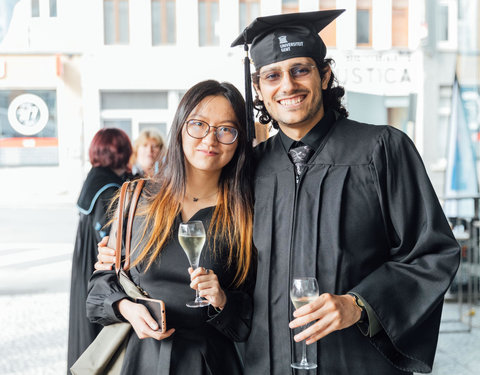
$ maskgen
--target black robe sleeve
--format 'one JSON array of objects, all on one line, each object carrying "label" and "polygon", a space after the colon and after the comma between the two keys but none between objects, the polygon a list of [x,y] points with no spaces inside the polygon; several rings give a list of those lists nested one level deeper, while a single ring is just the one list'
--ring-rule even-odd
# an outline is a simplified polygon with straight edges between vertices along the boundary
[{"label": "black robe sleeve", "polygon": [[92,323],[97,323],[103,325],[107,325],[120,322],[124,322],[125,320],[115,308],[115,303],[125,298],[130,299],[119,283],[115,271],[95,271],[90,280],[88,286],[88,295],[86,304],[87,312],[87,316]]},{"label": "black robe sleeve", "polygon": [[[225,292],[227,298],[227,302],[224,308],[220,313],[214,314],[208,322],[233,341],[238,342],[246,341],[250,333],[252,323],[253,307],[253,292],[255,284],[256,265],[256,261],[254,260],[246,280],[242,286],[237,289],[226,289]],[[209,314],[213,309],[209,305]]]},{"label": "black robe sleeve", "polygon": [[[95,271],[90,278],[88,285],[88,294],[86,304],[87,316],[91,322],[98,323],[102,325],[107,325],[124,321],[125,320],[115,307],[115,303],[125,298],[131,299],[124,291],[119,282],[115,270],[109,271]],[[107,246],[111,248],[116,248],[116,234],[117,222],[113,221],[109,235],[109,240]]]},{"label": "black robe sleeve", "polygon": [[377,190],[390,248],[386,249],[389,260],[363,279],[352,291],[362,296],[371,306],[383,329],[380,333],[371,338],[372,344],[397,367],[405,371],[430,372],[435,354],[444,294],[453,279],[459,263],[459,252],[458,245],[452,234],[419,155],[409,138],[392,128],[386,128],[375,149],[371,165],[371,171]]}]

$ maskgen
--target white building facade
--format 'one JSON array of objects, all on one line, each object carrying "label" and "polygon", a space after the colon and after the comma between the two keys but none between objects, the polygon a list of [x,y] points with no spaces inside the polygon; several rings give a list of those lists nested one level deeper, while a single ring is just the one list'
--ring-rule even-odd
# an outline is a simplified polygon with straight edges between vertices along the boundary
[{"label": "white building facade", "polygon": [[[256,17],[286,12],[339,8],[347,9],[334,23],[321,33],[328,47],[328,56],[336,61],[335,71],[341,84],[347,89],[346,104],[353,119],[378,124],[391,124],[406,132],[415,142],[422,154],[427,148],[425,144],[441,134],[431,134],[432,129],[425,127],[425,82],[423,46],[428,35],[424,3],[413,0],[110,0],[6,0],[16,3],[8,30],[0,42],[0,168],[14,168],[26,166],[48,167],[48,171],[68,170],[79,186],[88,167],[87,159],[89,143],[96,131],[103,127],[120,127],[134,139],[142,129],[154,127],[166,136],[179,101],[186,90],[199,81],[209,79],[232,82],[243,92],[243,47],[230,48],[230,44],[245,26]],[[426,160],[427,168],[436,160]]]}]

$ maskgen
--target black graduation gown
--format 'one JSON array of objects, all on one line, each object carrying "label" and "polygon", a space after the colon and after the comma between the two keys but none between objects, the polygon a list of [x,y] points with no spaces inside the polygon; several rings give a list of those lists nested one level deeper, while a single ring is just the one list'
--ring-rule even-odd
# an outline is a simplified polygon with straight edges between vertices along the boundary
[{"label": "black graduation gown", "polygon": [[[162,299],[166,306],[166,329],[175,328],[175,332],[170,338],[159,341],[151,338],[140,340],[132,329],[129,339],[121,374],[178,375],[241,375],[243,366],[234,341],[244,341],[249,334],[251,322],[253,285],[251,279],[240,289],[236,289],[231,286],[235,272],[235,266],[227,267],[226,254],[221,252],[212,255],[212,241],[207,241],[200,257],[200,266],[214,270],[227,296],[227,305],[218,315],[212,307],[198,308],[188,308],[185,304],[195,298],[195,291],[189,287],[190,279],[188,272],[189,262],[178,241],[177,234],[181,217],[177,217],[172,238],[162,251],[159,258],[146,273],[143,265],[130,269],[131,280],[148,292],[151,298]],[[87,314],[91,321],[106,325],[121,321],[122,317],[113,307],[114,303],[126,297],[118,282],[114,271],[98,271],[93,274],[89,284],[89,294],[87,300]],[[140,217],[135,217],[132,235],[132,250],[140,242],[144,220]],[[208,207],[198,211],[190,220],[202,220],[206,230],[209,226],[214,208]],[[226,249],[221,243],[217,243],[217,249]]]},{"label": "black graduation gown", "polygon": [[258,268],[254,299],[255,312],[251,333],[246,345],[246,375],[270,374],[281,375],[293,373],[290,364],[293,359],[299,360],[301,344],[295,344],[288,323],[292,320],[293,306],[289,300],[289,280],[295,276],[316,276],[321,293],[345,294],[350,291],[356,292],[370,304],[383,330],[372,337],[364,336],[356,325],[331,334],[314,344],[308,359],[317,360],[318,369],[310,374],[346,375],[399,374],[431,371],[437,340],[444,293],[452,280],[459,263],[459,250],[415,147],[405,134],[389,126],[374,126],[339,118],[308,163],[308,167],[296,188],[293,166],[278,134],[256,147],[257,166],[254,183],[255,193],[254,244],[258,251]]},{"label": "black graduation gown", "polygon": [[90,323],[86,316],[85,304],[87,296],[87,285],[94,268],[97,257],[97,243],[108,233],[108,229],[104,227],[107,222],[106,214],[110,200],[124,181],[109,168],[98,167],[90,169],[81,191],[77,204],[79,212],[79,219],[73,255],[72,264],[70,295],[69,327],[68,344],[68,370],[94,339],[103,326]]}]

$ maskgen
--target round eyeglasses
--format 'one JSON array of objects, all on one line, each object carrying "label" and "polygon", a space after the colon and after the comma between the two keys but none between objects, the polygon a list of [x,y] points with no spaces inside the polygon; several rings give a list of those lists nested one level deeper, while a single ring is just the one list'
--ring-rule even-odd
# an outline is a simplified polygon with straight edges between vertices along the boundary
[{"label": "round eyeglasses", "polygon": [[186,129],[187,133],[193,138],[200,139],[206,137],[210,131],[210,127],[214,129],[214,133],[219,143],[226,144],[230,144],[234,143],[237,138],[238,134],[238,130],[236,128],[229,126],[212,126],[205,122],[200,120],[193,119],[185,121]]},{"label": "round eyeglasses", "polygon": [[276,86],[282,81],[284,73],[287,71],[294,80],[300,80],[308,78],[316,67],[315,65],[309,64],[297,64],[285,70],[277,69],[276,68],[264,71],[260,73],[254,73],[262,82],[271,86]]}]

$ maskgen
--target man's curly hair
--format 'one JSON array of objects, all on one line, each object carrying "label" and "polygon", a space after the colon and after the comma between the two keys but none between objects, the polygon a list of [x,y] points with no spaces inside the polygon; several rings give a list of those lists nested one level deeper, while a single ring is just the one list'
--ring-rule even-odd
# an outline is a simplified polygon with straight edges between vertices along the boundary
[{"label": "man's curly hair", "polygon": [[[327,89],[322,91],[323,107],[327,110],[333,109],[338,112],[341,116],[346,117],[349,115],[347,109],[343,106],[342,101],[345,91],[343,87],[338,85],[339,84],[332,70]],[[256,96],[253,105],[259,115],[259,122],[264,125],[271,123],[275,129],[279,129],[278,122],[271,117],[262,101]],[[332,67],[334,60],[329,58],[320,63],[316,60],[316,64],[322,79],[328,67]],[[255,85],[259,85],[259,79],[257,73],[252,73],[252,80]]]}]

